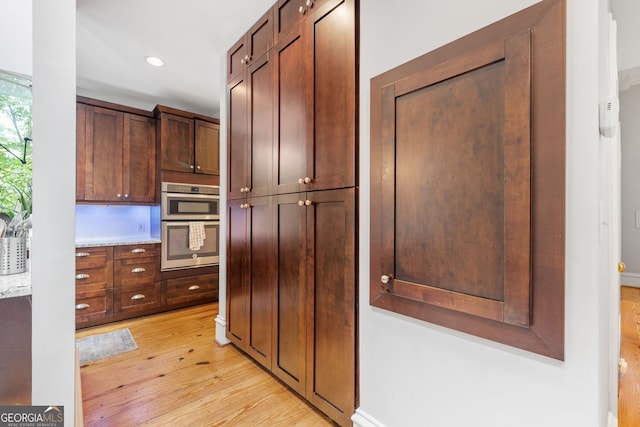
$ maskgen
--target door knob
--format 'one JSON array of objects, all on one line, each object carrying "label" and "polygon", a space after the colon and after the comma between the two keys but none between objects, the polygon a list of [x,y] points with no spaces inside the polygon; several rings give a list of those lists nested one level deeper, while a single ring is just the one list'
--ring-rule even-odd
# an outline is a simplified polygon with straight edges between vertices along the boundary
[{"label": "door knob", "polygon": [[382,275],[380,279],[383,284],[388,284],[391,280],[391,276],[387,275]]}]

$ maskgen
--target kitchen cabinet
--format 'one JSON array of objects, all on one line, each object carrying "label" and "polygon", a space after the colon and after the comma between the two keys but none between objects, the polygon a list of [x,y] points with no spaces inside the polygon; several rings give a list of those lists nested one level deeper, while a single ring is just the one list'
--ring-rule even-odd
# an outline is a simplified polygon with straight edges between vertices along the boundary
[{"label": "kitchen cabinet", "polygon": [[227,288],[235,297],[227,299],[227,335],[231,341],[268,369],[272,368],[273,340],[273,311],[275,292],[275,266],[273,262],[274,244],[272,237],[273,208],[270,196],[243,200],[233,200],[228,205],[228,222],[229,230],[227,276]]},{"label": "kitchen cabinet", "polygon": [[237,61],[248,40],[248,34],[228,51],[228,143],[227,336],[230,341],[268,369],[286,384],[341,425],[348,425],[357,403],[356,386],[357,283],[356,278],[356,106],[356,9],[354,0],[280,0],[273,6],[274,45],[259,60],[247,55],[248,64]]},{"label": "kitchen cabinet", "polygon": [[348,424],[354,409],[356,382],[356,303],[355,188],[282,195],[277,196],[274,240],[277,244],[276,320],[273,325],[277,325],[273,372],[283,381],[332,418],[342,424]]},{"label": "kitchen cabinet", "polygon": [[219,120],[160,105],[156,105],[154,112],[158,121],[157,127],[159,144],[159,166],[161,170],[188,173],[194,173],[208,175],[219,175]]},{"label": "kitchen cabinet", "polygon": [[81,327],[88,324],[107,320],[113,313],[113,247],[92,247],[88,248],[77,248],[76,253],[76,274],[75,278],[76,288],[76,326]]},{"label": "kitchen cabinet", "polygon": [[[276,132],[274,146],[274,185],[278,194],[300,191],[309,191],[351,187],[356,185],[356,73],[355,0],[329,0],[321,2],[310,2],[297,25],[289,25],[281,21],[287,16],[282,9],[275,21],[281,30],[274,52],[275,80],[278,84],[275,111]],[[289,2],[282,2],[281,8],[293,7]]]},{"label": "kitchen cabinet", "polygon": [[159,245],[155,244],[147,245],[127,245],[114,247],[114,315],[156,308],[161,305],[160,273],[160,266]]},{"label": "kitchen cabinet", "polygon": [[274,41],[273,26],[273,7],[262,16],[228,51],[227,56],[227,82],[230,82],[245,72],[247,67],[251,65],[258,60],[270,50],[273,46]]},{"label": "kitchen cabinet", "polygon": [[155,199],[155,185],[156,171],[155,166],[156,148],[155,121],[150,113],[85,98],[78,98],[84,101],[77,104],[77,175],[76,198],[78,202],[104,203],[153,203]]},{"label": "kitchen cabinet", "polygon": [[229,117],[228,160],[229,199],[263,196],[270,193],[272,174],[273,124],[273,102],[274,96],[273,73],[273,63],[268,52],[253,61],[234,79],[227,86],[230,113]]}]

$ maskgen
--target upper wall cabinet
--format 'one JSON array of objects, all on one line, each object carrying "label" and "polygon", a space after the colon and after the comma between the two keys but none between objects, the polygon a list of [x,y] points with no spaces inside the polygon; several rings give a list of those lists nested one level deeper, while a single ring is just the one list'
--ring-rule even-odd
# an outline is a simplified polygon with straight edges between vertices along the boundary
[{"label": "upper wall cabinet", "polygon": [[355,4],[353,0],[326,0],[307,6],[298,25],[288,25],[282,21],[290,14],[284,11],[294,2],[281,2],[276,25],[280,30],[274,53],[275,80],[278,87],[275,103],[275,121],[273,171],[273,185],[277,194],[351,187],[356,185],[356,97],[356,42],[353,27],[347,24],[355,21]]},{"label": "upper wall cabinet", "polygon": [[371,304],[380,307],[555,358],[563,359],[564,257],[565,5],[563,0],[547,0],[372,79],[371,84]]},{"label": "upper wall cabinet", "polygon": [[153,110],[158,120],[158,133],[160,161],[159,166],[162,170],[213,175],[219,175],[219,123],[217,119],[206,117],[159,105]]},{"label": "upper wall cabinet", "polygon": [[77,173],[76,200],[82,202],[154,203],[155,197],[155,182],[156,170],[155,166],[156,148],[155,121],[150,113],[126,108],[116,109],[115,105],[82,98],[78,99],[84,101],[77,104]]},{"label": "upper wall cabinet", "polygon": [[[241,72],[227,83],[229,120],[228,148],[229,199],[236,199],[248,196],[262,196],[267,194],[271,186],[273,130],[273,101],[274,97],[273,64],[270,50],[273,44],[272,8],[270,9],[239,42],[250,45],[253,53],[249,61],[244,63]],[[228,53],[229,61],[233,61],[238,43]]]},{"label": "upper wall cabinet", "polygon": [[228,82],[244,72],[249,66],[258,60],[272,48],[274,43],[273,22],[273,8],[265,13],[237,43],[228,51],[227,58],[227,80]]}]

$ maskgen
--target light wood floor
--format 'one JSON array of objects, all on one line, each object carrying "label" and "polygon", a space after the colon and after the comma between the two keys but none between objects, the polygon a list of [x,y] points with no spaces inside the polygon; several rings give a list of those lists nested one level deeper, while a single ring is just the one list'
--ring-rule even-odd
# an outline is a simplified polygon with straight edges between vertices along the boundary
[{"label": "light wood floor", "polygon": [[138,349],[105,359],[87,363],[81,367],[84,420],[85,426],[190,426],[194,427],[223,426],[333,426],[332,422],[314,409],[232,345],[221,347],[214,342],[215,317],[218,307],[216,303],[78,331],[76,338],[128,328],[137,344]]},{"label": "light wood floor", "polygon": [[620,307],[621,315],[621,342],[620,355],[628,364],[626,373],[620,375],[619,388],[619,402],[618,415],[619,427],[635,427],[640,426],[640,288],[621,286],[621,303]]}]

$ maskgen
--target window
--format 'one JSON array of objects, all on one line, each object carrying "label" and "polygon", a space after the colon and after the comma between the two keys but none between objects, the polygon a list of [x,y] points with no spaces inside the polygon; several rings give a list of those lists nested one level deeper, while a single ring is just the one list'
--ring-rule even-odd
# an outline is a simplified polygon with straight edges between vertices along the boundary
[{"label": "window", "polygon": [[17,215],[21,215],[25,218],[31,214],[32,163],[31,153],[32,149],[31,139],[32,121],[32,106],[31,83],[30,78],[0,70],[0,213],[12,218]]}]

